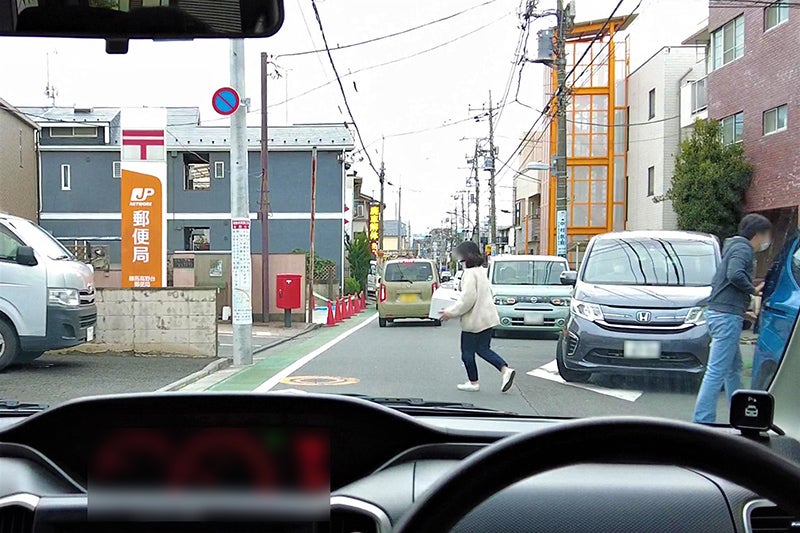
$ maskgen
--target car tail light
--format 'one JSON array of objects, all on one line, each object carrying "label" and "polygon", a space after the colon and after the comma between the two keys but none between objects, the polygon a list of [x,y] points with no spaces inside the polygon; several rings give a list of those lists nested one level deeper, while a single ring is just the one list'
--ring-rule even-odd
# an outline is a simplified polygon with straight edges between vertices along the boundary
[{"label": "car tail light", "polygon": [[433,282],[432,285],[432,292],[434,292],[438,289],[439,285],[437,282]]},{"label": "car tail light", "polygon": [[383,303],[386,299],[386,288],[385,284],[382,283],[380,286],[379,295],[379,300]]}]

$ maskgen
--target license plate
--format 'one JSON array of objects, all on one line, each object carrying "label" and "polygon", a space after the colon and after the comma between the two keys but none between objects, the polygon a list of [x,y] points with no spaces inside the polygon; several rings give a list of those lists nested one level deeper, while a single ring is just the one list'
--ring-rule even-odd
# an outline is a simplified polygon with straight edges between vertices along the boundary
[{"label": "license plate", "polygon": [[634,359],[658,359],[661,354],[661,346],[659,341],[624,341],[624,357]]},{"label": "license plate", "polygon": [[87,342],[90,342],[94,340],[94,326],[92,326],[87,328]]},{"label": "license plate", "polygon": [[544,313],[525,313],[523,319],[525,325],[531,326],[544,325]]},{"label": "license plate", "polygon": [[402,303],[409,303],[418,301],[418,296],[415,294],[401,294],[398,300]]}]

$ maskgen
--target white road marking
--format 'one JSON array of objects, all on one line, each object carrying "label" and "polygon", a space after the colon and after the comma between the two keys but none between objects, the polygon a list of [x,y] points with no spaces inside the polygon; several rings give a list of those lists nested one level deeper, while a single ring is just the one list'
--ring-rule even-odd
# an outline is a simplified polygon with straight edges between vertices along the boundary
[{"label": "white road marking", "polygon": [[376,312],[375,314],[358,325],[344,332],[327,343],[299,359],[257,387],[253,392],[267,392],[280,383],[281,380],[290,375],[320,355],[359,330],[367,326],[379,317]]},{"label": "white road marking", "polygon": [[549,363],[528,372],[526,374],[536,377],[559,383],[565,385],[583,389],[613,397],[630,402],[635,402],[643,393],[644,391],[619,389],[613,389],[590,384],[573,383],[567,382],[559,375],[556,361],[554,360]]}]

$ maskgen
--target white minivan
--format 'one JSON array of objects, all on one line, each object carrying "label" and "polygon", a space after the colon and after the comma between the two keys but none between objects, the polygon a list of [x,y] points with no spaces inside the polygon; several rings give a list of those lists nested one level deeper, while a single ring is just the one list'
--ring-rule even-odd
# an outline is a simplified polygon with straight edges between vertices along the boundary
[{"label": "white minivan", "polygon": [[38,225],[26,219],[0,213],[0,370],[14,362],[29,362],[41,356],[44,351],[72,347],[94,339],[97,316],[92,267],[79,261],[60,243]]}]

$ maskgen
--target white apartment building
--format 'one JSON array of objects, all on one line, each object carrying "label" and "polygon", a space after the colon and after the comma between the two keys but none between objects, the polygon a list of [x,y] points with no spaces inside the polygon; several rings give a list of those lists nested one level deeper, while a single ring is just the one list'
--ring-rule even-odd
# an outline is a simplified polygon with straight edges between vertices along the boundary
[{"label": "white apartment building", "polygon": [[677,219],[671,203],[665,196],[670,189],[675,162],[686,127],[691,127],[692,120],[683,116],[682,109],[702,108],[705,104],[704,76],[705,68],[705,46],[682,45],[663,47],[628,76],[629,107],[628,122],[627,212],[626,230],[670,230],[677,229]]}]

